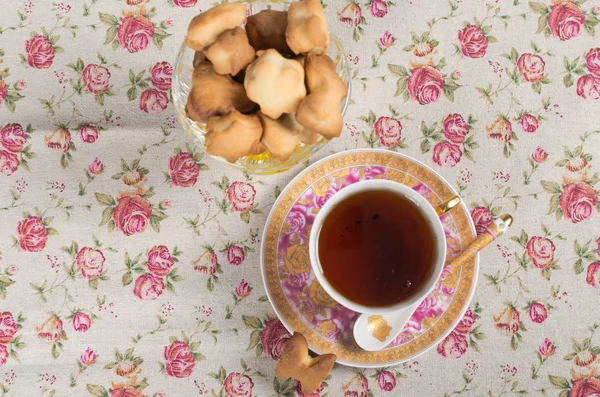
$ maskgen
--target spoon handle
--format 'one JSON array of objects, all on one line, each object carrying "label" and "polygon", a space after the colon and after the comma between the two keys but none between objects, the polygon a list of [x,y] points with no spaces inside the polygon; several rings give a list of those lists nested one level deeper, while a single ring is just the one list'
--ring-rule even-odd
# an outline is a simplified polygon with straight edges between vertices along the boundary
[{"label": "spoon handle", "polygon": [[[374,315],[366,313],[359,316],[354,326],[354,338],[358,345],[363,349],[369,351],[377,351],[382,349],[394,340],[400,333],[420,304],[420,302],[400,312],[384,315]],[[468,260],[472,259],[475,255],[508,230],[513,222],[512,216],[504,214],[494,221],[487,229],[485,233],[479,235],[455,258],[447,265],[456,269]]]}]

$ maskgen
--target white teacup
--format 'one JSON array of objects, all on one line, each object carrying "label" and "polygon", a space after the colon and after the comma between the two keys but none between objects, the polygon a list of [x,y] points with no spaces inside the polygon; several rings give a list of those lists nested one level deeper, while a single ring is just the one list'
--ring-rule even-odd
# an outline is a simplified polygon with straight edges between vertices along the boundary
[{"label": "white teacup", "polygon": [[[311,264],[316,277],[323,288],[335,301],[356,312],[373,315],[369,319],[377,319],[378,315],[394,314],[395,324],[390,324],[388,332],[402,328],[409,319],[422,300],[432,292],[443,270],[446,258],[446,236],[439,215],[446,212],[460,203],[460,199],[456,196],[435,208],[422,196],[411,188],[396,182],[385,180],[367,180],[355,183],[338,191],[326,202],[317,215],[313,223],[309,239],[309,252]],[[433,268],[428,278],[422,281],[418,290],[401,302],[382,306],[367,306],[351,300],[337,291],[325,277],[319,258],[319,237],[324,222],[333,209],[349,197],[360,194],[367,191],[383,191],[391,193],[412,201],[427,223],[431,231],[434,240],[432,245],[434,249],[432,263]],[[362,347],[368,350],[377,350],[368,346],[359,342]],[[373,328],[370,320],[368,328]]]}]

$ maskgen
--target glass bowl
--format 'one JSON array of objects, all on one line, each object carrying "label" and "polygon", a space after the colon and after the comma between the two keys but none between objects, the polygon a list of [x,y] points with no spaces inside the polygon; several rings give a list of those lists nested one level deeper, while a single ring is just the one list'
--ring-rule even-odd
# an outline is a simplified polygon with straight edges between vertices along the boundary
[{"label": "glass bowl", "polygon": [[[184,129],[200,147],[204,148],[206,129],[204,123],[196,122],[186,116],[185,108],[192,83],[193,66],[192,65],[195,51],[187,47],[184,40],[179,51],[175,64],[172,91],[174,104],[180,121]],[[224,158],[213,156],[212,157],[233,166],[253,173],[266,174],[271,174],[284,171],[308,159],[325,145],[329,141],[321,136],[316,143],[309,145],[300,144],[290,158],[284,161],[273,158],[268,151],[260,154],[240,158],[234,163],[227,162]],[[351,87],[351,79],[346,54],[337,36],[330,33],[330,44],[327,54],[335,63],[337,72],[348,89],[348,95],[340,103],[343,116],[349,102]],[[290,3],[284,2],[264,2],[246,2],[250,16],[266,9],[287,10]]]}]

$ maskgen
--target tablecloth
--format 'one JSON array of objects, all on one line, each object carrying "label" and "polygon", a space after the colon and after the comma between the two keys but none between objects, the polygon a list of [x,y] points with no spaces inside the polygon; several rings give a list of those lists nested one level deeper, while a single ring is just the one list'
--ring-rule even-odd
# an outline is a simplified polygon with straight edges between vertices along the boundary
[{"label": "tablecloth", "polygon": [[[297,382],[274,377],[274,367],[288,335],[268,303],[259,270],[259,248],[264,221],[279,192],[307,163],[275,176],[249,175],[205,156],[178,125],[170,92],[173,63],[191,17],[210,6],[206,0],[2,1],[0,16],[0,392],[2,396],[296,396]],[[485,396],[531,395],[590,396],[600,394],[600,337],[596,335],[600,317],[600,207],[599,200],[600,94],[599,1],[456,0],[448,1],[337,0],[324,3],[331,31],[342,39],[352,71],[352,96],[342,137],[333,141],[308,163],[335,152],[368,146],[393,150],[417,158],[441,173],[460,193],[480,231],[502,212],[511,213],[516,221],[509,234],[483,252],[477,290],[469,309],[455,330],[428,353],[396,367],[365,370],[336,366],[316,396],[452,395]]]}]

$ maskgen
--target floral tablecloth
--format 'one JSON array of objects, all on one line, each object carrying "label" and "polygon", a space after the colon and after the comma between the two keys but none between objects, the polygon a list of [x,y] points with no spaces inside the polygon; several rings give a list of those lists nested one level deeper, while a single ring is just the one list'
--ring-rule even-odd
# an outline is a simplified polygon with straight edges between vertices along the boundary
[{"label": "floral tablecloth", "polygon": [[[248,175],[206,157],[177,124],[170,91],[173,61],[192,16],[210,6],[205,0],[88,0],[82,1],[2,0],[0,22],[0,396],[295,396],[296,381],[275,378],[273,369],[288,335],[266,298],[259,271],[259,247],[264,221],[278,193],[304,166],[273,176]],[[489,396],[530,395],[591,396],[600,394],[600,305],[600,183],[600,1],[457,0],[443,1],[338,0],[325,3],[331,30],[342,39],[352,70],[352,102],[346,114],[343,137],[330,143],[317,157],[358,147],[380,147],[410,155],[430,165],[448,179],[466,201],[480,230],[503,212],[511,213],[517,220],[511,232],[482,254],[479,284],[469,310],[457,328],[430,352],[399,366],[375,370],[359,370],[336,366],[320,392],[320,396],[447,395]]]}]

